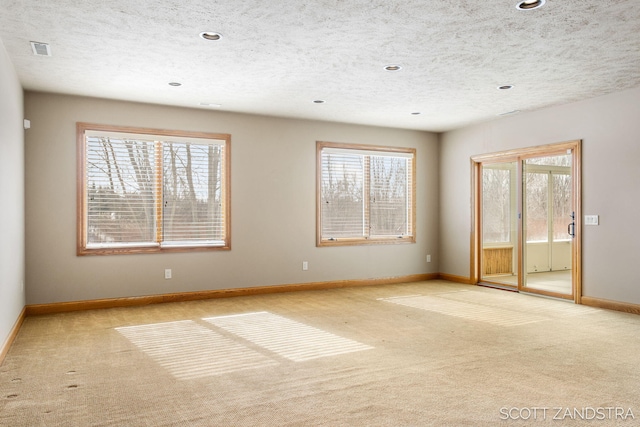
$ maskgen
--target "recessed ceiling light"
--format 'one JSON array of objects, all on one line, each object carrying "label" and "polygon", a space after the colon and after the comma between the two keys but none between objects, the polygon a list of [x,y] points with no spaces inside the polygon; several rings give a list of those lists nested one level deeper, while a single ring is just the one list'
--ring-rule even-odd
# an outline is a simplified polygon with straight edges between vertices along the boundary
[{"label": "recessed ceiling light", "polygon": [[395,64],[391,64],[393,65],[388,65],[383,68],[387,71],[398,71],[402,69],[402,66]]},{"label": "recessed ceiling light", "polygon": [[314,100],[313,103],[320,104],[322,104],[326,102],[323,100],[317,99],[319,100]]},{"label": "recessed ceiling light", "polygon": [[218,108],[221,107],[221,104],[215,103],[201,102],[200,105],[203,106],[214,108]]},{"label": "recessed ceiling light", "polygon": [[516,9],[525,11],[526,10],[531,10],[539,8],[543,6],[546,2],[546,0],[523,0],[525,1],[521,1],[516,5]]},{"label": "recessed ceiling light", "polygon": [[210,41],[216,41],[221,39],[222,35],[220,33],[214,32],[206,31],[200,33],[199,36],[204,39]]},{"label": "recessed ceiling light", "polygon": [[511,85],[502,85],[497,88],[497,89],[502,90],[509,90],[513,88],[515,86]]},{"label": "recessed ceiling light", "polygon": [[182,84],[178,82],[170,82],[168,83],[170,86],[177,87],[182,85]]},{"label": "recessed ceiling light", "polygon": [[422,113],[420,112],[412,112],[411,115],[419,115]]}]

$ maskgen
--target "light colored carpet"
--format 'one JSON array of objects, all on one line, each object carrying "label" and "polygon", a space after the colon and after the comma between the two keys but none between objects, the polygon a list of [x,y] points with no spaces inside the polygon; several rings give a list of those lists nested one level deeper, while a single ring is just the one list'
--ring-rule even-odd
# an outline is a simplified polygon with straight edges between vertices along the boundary
[{"label": "light colored carpet", "polygon": [[640,421],[640,316],[573,305],[567,302],[441,281],[303,292],[79,312],[27,318],[0,371],[0,426],[457,426],[532,425],[637,425]]}]

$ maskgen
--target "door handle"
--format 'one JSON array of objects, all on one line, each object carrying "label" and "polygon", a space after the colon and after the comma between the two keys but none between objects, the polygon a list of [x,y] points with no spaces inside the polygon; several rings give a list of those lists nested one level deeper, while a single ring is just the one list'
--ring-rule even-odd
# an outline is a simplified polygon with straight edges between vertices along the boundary
[{"label": "door handle", "polygon": [[568,234],[573,238],[575,238],[575,212],[573,212],[570,215],[570,219],[571,217],[572,221],[568,226]]}]

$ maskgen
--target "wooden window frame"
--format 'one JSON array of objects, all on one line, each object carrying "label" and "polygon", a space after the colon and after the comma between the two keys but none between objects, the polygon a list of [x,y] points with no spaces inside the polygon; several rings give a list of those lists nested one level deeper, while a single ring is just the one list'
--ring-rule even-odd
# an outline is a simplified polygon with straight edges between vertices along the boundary
[{"label": "wooden window frame", "polygon": [[[94,255],[141,254],[179,252],[212,251],[231,250],[231,212],[230,208],[231,146],[231,135],[214,133],[157,129],[108,125],[79,122],[76,125],[77,157],[77,252],[77,256]],[[222,193],[221,199],[223,203],[222,212],[224,216],[224,237],[222,245],[209,246],[196,244],[192,246],[184,245],[171,247],[161,246],[162,224],[162,185],[156,185],[157,190],[155,199],[156,209],[156,219],[155,238],[157,245],[149,246],[87,248],[87,209],[86,172],[86,131],[114,132],[147,136],[154,136],[214,140],[224,141],[224,154],[222,164],[223,169],[221,189]],[[162,150],[156,150],[156,170],[162,167]],[[156,180],[162,180],[162,173],[155,173]]]},{"label": "wooden window frame", "polygon": [[[368,245],[416,243],[416,158],[417,150],[413,148],[338,143],[322,141],[316,141],[316,247],[323,247]],[[398,153],[411,155],[411,182],[408,190],[410,198],[408,220],[410,221],[408,234],[404,236],[387,236],[339,238],[330,239],[322,236],[322,152],[323,148],[333,148],[358,151],[371,151],[391,154]],[[368,178],[363,182],[365,200],[368,200],[370,183]],[[367,223],[370,214],[368,209],[369,203],[364,202],[365,215]],[[368,175],[368,164],[365,164],[365,175]]]}]

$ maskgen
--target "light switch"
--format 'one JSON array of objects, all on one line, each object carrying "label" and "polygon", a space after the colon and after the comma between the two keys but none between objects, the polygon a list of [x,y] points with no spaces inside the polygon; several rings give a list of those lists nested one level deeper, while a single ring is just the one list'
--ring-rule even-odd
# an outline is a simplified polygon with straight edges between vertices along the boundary
[{"label": "light switch", "polygon": [[585,215],[584,218],[584,224],[587,225],[599,225],[599,216],[597,215]]}]

